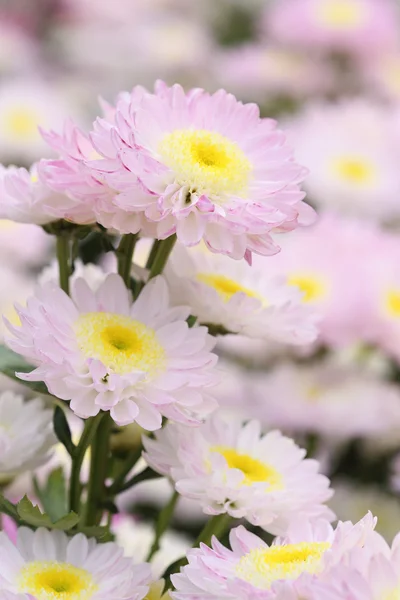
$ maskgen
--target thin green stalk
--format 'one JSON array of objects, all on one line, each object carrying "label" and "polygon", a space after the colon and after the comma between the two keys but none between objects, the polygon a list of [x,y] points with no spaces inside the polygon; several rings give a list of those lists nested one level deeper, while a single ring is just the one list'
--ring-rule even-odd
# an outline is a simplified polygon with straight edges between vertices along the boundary
[{"label": "thin green stalk", "polygon": [[105,482],[107,475],[109,460],[109,446],[112,421],[108,413],[103,413],[102,418],[98,426],[96,434],[92,442],[91,449],[91,461],[85,519],[85,525],[90,526],[97,525],[101,522],[103,511],[102,507],[105,497],[106,489]]},{"label": "thin green stalk", "polygon": [[163,535],[167,529],[169,525],[178,500],[179,496],[178,492],[174,491],[169,501],[159,514],[157,521],[156,520],[155,535],[154,540],[148,555],[145,562],[149,562],[160,547],[160,542]]},{"label": "thin green stalk", "polygon": [[137,462],[141,456],[143,449],[141,443],[137,448],[129,452],[129,453],[120,472],[113,482],[109,489],[109,494],[113,495],[117,494],[124,485],[125,479]]},{"label": "thin green stalk", "polygon": [[161,241],[157,248],[153,261],[150,267],[149,279],[161,274],[166,264],[176,241],[176,234],[175,234]]},{"label": "thin green stalk", "polygon": [[[117,494],[127,490],[141,482],[162,477],[162,476],[151,469],[151,468],[147,467],[147,468],[132,477],[124,482],[118,489]],[[114,495],[116,493],[114,490]]]},{"label": "thin green stalk", "polygon": [[138,238],[138,234],[127,234],[122,237],[119,245],[116,252],[118,261],[118,273],[123,279],[127,287],[129,288],[132,263],[134,249]]},{"label": "thin green stalk", "polygon": [[158,250],[160,243],[161,245],[161,240],[154,240],[151,250],[146,263],[146,269],[150,269],[153,263]]},{"label": "thin green stalk", "polygon": [[103,414],[100,412],[96,417],[92,417],[86,420],[84,429],[79,442],[73,452],[72,461],[69,495],[69,501],[70,509],[78,514],[80,514],[81,485],[80,478],[81,469],[86,452],[92,441],[102,418]]},{"label": "thin green stalk", "polygon": [[[208,520],[192,547],[196,547],[203,543],[210,545],[212,536],[220,537],[228,528],[233,518],[226,514],[217,515]],[[186,557],[182,557],[169,566],[163,577],[166,581],[166,590],[172,587],[170,579],[171,575],[178,572],[180,568],[186,565],[188,561]]]},{"label": "thin green stalk", "polygon": [[66,235],[59,234],[56,239],[56,252],[59,269],[59,279],[60,287],[69,295],[69,287],[70,265],[70,258],[69,237]]}]

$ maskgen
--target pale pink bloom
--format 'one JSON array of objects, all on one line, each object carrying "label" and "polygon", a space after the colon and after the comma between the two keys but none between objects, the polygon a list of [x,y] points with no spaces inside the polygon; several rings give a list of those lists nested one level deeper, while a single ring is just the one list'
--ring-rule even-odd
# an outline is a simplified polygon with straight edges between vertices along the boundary
[{"label": "pale pink bloom", "polygon": [[230,532],[230,540],[231,550],[225,547],[214,537],[211,549],[202,543],[200,548],[189,551],[188,556],[189,564],[182,569],[180,574],[171,576],[176,590],[172,596],[177,600],[210,600],[219,598],[249,600],[256,598],[268,600],[285,598],[291,599],[309,598],[314,584],[325,577],[337,565],[344,565],[350,561],[353,553],[361,553],[364,545],[373,544],[375,520],[370,513],[354,526],[351,522],[339,522],[335,530],[327,521],[319,520],[313,523],[307,523],[299,517],[299,522],[285,538],[277,538],[270,547],[259,537],[249,532],[241,525]]},{"label": "pale pink bloom", "polygon": [[111,596],[117,600],[140,600],[146,596],[151,578],[150,566],[146,563],[133,564],[131,559],[123,556],[123,550],[113,543],[98,544],[95,539],[89,539],[81,533],[77,534],[70,538],[64,532],[40,528],[35,531],[21,526],[17,533],[17,540],[15,546],[4,533],[0,533],[0,588],[13,593],[26,593],[35,598],[47,598],[53,589],[55,572],[61,586],[71,580],[79,582],[79,593],[97,600],[105,600]]},{"label": "pale pink bloom", "polygon": [[368,86],[368,91],[372,89],[386,100],[396,103],[400,100],[400,50],[398,46],[394,51],[375,57],[371,60],[365,61],[360,61],[357,66],[363,78],[365,85]]},{"label": "pale pink bloom", "polygon": [[162,415],[189,424],[195,424],[216,406],[207,389],[216,381],[215,365],[217,358],[211,351],[215,343],[205,327],[189,328],[186,322],[190,309],[184,306],[170,308],[167,285],[160,276],[147,284],[134,304],[119,275],[110,273],[95,293],[82,278],[72,283],[72,299],[55,285],[50,283],[38,288],[35,295],[28,300],[26,308],[16,307],[21,323],[20,327],[7,323],[12,334],[8,339],[8,345],[38,367],[29,374],[18,374],[21,379],[32,381],[44,380],[52,394],[64,400],[71,400],[70,407],[77,415],[86,418],[98,414],[101,410],[110,411],[111,417],[120,425],[136,422],[146,429],[152,430],[161,427]]},{"label": "pale pink bloom", "polygon": [[[276,274],[286,277],[287,282],[303,291],[303,301],[316,309],[323,319],[318,324],[320,332],[319,341],[334,347],[341,347],[363,341],[368,343],[373,341],[374,335],[369,297],[370,286],[376,286],[371,272],[372,248],[378,248],[382,234],[375,226],[329,214],[323,214],[315,225],[305,230],[294,232],[282,240],[282,252],[265,262],[254,256],[254,264],[270,276]],[[379,259],[382,263],[382,254]]]},{"label": "pale pink bloom", "polygon": [[[164,239],[176,232],[178,239],[186,246],[196,245],[203,239],[210,250],[240,259],[251,252],[267,255],[280,250],[270,236],[271,231],[288,231],[311,221],[314,213],[310,207],[302,202],[304,195],[299,186],[306,171],[294,162],[292,150],[286,143],[284,134],[276,129],[276,123],[269,119],[260,119],[258,107],[253,104],[244,105],[223,90],[211,95],[200,89],[195,89],[186,94],[178,84],[170,88],[160,81],[153,95],[135,87],[127,104],[125,97],[118,103],[113,126],[106,120],[97,119],[92,139],[95,148],[104,158],[86,163],[96,175],[118,191],[113,200],[113,206],[126,213],[126,219],[143,216],[146,222],[154,227],[157,239]],[[140,223],[132,223],[131,232],[138,231]]]},{"label": "pale pink bloom", "polygon": [[247,378],[246,398],[252,414],[270,426],[280,428],[287,432],[305,433],[312,432],[337,440],[359,437],[376,439],[397,434],[400,424],[400,394],[397,386],[358,368],[341,367],[328,361],[319,364],[300,366],[288,363],[282,363],[267,373],[255,374]]},{"label": "pale pink bloom", "polygon": [[367,55],[382,53],[395,46],[399,35],[398,15],[396,2],[391,0],[279,0],[267,6],[265,13],[265,25],[267,34],[272,35],[275,41],[282,44],[286,43],[308,48],[315,48],[331,51],[344,52]]},{"label": "pale pink bloom", "polygon": [[315,205],[342,213],[364,217],[377,221],[390,221],[400,216],[400,206],[398,200],[400,193],[400,177],[397,158],[400,151],[400,141],[399,128],[394,126],[396,118],[396,111],[389,107],[360,98],[330,104],[311,104],[288,124],[289,138],[296,149],[296,154],[301,162],[311,170],[305,184],[306,189]]},{"label": "pale pink bloom", "polygon": [[76,201],[61,193],[53,191],[42,181],[38,173],[38,164],[34,163],[29,170],[12,166],[6,168],[0,165],[0,215],[7,219],[19,223],[42,225],[48,224],[60,218],[60,210],[62,206],[62,215],[74,215],[75,220],[79,221],[78,215],[83,211],[85,215],[85,208]]},{"label": "pale pink bloom", "polygon": [[0,15],[0,38],[2,42],[0,46],[0,73],[14,75],[18,72],[28,74],[35,65],[39,57],[39,46],[38,41],[31,36],[12,19],[7,16],[7,12],[2,11]]},{"label": "pale pink bloom", "polygon": [[42,81],[21,78],[7,83],[3,81],[0,91],[0,159],[4,162],[17,162],[24,161],[30,163],[36,160],[41,156],[48,154],[48,147],[40,135],[39,126],[46,128],[57,127],[61,124],[70,111],[63,95],[52,87]]},{"label": "pale pink bloom", "polygon": [[283,277],[265,278],[264,272],[259,268],[249,266],[246,261],[232,261],[229,257],[213,254],[203,249],[194,249],[190,251],[180,245],[173,252],[165,273],[173,303],[178,304],[183,302],[191,307],[191,313],[202,323],[221,327],[228,331],[254,338],[259,338],[269,341],[298,345],[311,343],[316,339],[318,331],[316,325],[318,318],[317,312],[302,302],[302,293],[286,283]]},{"label": "pale pink bloom", "polygon": [[277,430],[262,436],[259,422],[253,420],[245,426],[241,421],[218,417],[210,419],[198,429],[191,430],[184,426],[169,424],[157,433],[154,439],[143,437],[143,442],[146,452],[144,457],[153,469],[171,478],[180,494],[199,501],[206,514],[216,515],[226,513],[236,518],[245,518],[251,523],[275,534],[285,533],[292,522],[301,514],[304,520],[322,517],[331,519],[335,516],[323,503],[330,498],[329,480],[318,472],[318,464],[316,460],[304,459],[306,452],[298,447],[293,440],[286,438]]},{"label": "pale pink bloom", "polygon": [[252,43],[231,49],[219,54],[213,62],[213,66],[217,80],[240,97],[249,100],[257,99],[262,104],[281,96],[292,96],[296,98],[303,98],[313,94],[325,92],[333,87],[333,73],[328,64],[317,58],[310,59],[306,52],[302,54],[292,49],[273,44],[269,45],[256,43]]}]

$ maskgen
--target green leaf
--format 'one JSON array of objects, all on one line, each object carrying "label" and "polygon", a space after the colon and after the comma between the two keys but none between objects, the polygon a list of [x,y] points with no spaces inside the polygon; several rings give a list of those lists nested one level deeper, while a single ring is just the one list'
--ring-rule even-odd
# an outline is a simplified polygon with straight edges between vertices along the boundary
[{"label": "green leaf", "polygon": [[30,382],[24,381],[18,378],[15,373],[18,372],[23,372],[25,373],[30,372],[35,369],[35,366],[29,364],[19,355],[15,353],[4,345],[0,345],[0,372],[26,386],[38,393],[50,395],[47,388],[43,382]]},{"label": "green leaf", "polygon": [[19,521],[19,516],[15,506],[1,494],[0,495],[0,513],[3,513],[11,517],[16,521]]},{"label": "green leaf", "polygon": [[65,515],[54,523],[52,525],[52,529],[62,530],[63,531],[67,531],[71,529],[77,525],[80,519],[79,515],[72,511]]},{"label": "green leaf", "polygon": [[86,537],[95,537],[97,540],[102,542],[113,541],[114,537],[113,535],[106,526],[87,526],[83,527],[79,527],[79,532],[83,533]]},{"label": "green leaf", "polygon": [[50,519],[49,515],[42,513],[37,505],[33,505],[26,495],[17,505],[16,508],[19,516],[22,521],[27,524],[37,528],[42,527],[67,531],[76,526],[80,518],[76,513],[72,512],[63,516],[63,517],[54,522]]},{"label": "green leaf", "polygon": [[52,523],[50,519],[47,515],[42,513],[37,505],[33,505],[27,496],[24,496],[21,501],[17,505],[17,511],[20,518],[26,523],[35,527],[44,527],[51,528]]},{"label": "green leaf", "polygon": [[36,477],[34,480],[35,491],[46,513],[54,523],[66,515],[68,511],[67,494],[65,478],[64,472],[62,467],[58,467],[51,472],[48,478],[45,486],[41,488],[38,483]]},{"label": "green leaf", "polygon": [[73,456],[75,451],[75,446],[72,441],[71,431],[63,409],[57,405],[54,412],[53,419],[54,430],[58,439],[65,447],[70,456]]}]

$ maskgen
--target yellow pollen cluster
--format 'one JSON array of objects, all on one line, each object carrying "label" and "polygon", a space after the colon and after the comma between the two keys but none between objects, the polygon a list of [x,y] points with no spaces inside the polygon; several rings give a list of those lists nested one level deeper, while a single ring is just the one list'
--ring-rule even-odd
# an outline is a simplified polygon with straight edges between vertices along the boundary
[{"label": "yellow pollen cluster", "polygon": [[342,28],[351,29],[358,26],[363,20],[365,15],[362,6],[350,0],[331,0],[326,2],[320,2],[317,8],[317,19],[321,24],[340,29]]},{"label": "yellow pollen cluster", "polygon": [[24,139],[29,139],[37,137],[39,138],[38,125],[40,118],[38,114],[24,107],[13,107],[3,118],[7,133],[15,138]]},{"label": "yellow pollen cluster", "polygon": [[291,580],[296,579],[303,573],[318,573],[321,569],[321,560],[324,552],[330,548],[329,542],[301,542],[296,544],[290,544],[283,546],[272,546],[268,548],[260,548],[254,549],[240,559],[236,567],[236,575],[241,579],[250,583],[256,587],[263,589],[268,589],[276,580]]},{"label": "yellow pollen cluster", "polygon": [[19,592],[29,594],[38,600],[89,600],[97,590],[98,587],[94,581],[92,576],[88,571],[74,566],[68,563],[52,561],[34,561],[24,566],[21,572],[19,580]]},{"label": "yellow pollen cluster", "polygon": [[373,183],[376,178],[376,169],[374,165],[362,158],[356,157],[343,157],[333,161],[332,166],[334,173],[341,179],[351,184],[360,186]]},{"label": "yellow pollen cluster", "polygon": [[400,587],[398,586],[396,586],[396,588],[390,590],[383,594],[382,599],[383,600],[400,600]]},{"label": "yellow pollen cluster", "polygon": [[165,352],[158,340],[155,331],[140,322],[125,316],[111,313],[87,313],[80,316],[74,326],[78,346],[87,357],[99,359],[107,368],[116,373],[124,374],[134,371],[141,371],[147,374],[147,378],[152,378],[164,370],[166,365],[166,357]]},{"label": "yellow pollen cluster", "polygon": [[205,194],[221,200],[227,195],[246,196],[252,169],[252,165],[238,145],[219,133],[205,130],[189,130],[176,130],[166,134],[162,139],[158,148],[159,153],[170,168],[175,172],[177,183],[182,186],[188,186],[190,191],[200,195]]},{"label": "yellow pollen cluster", "polygon": [[327,291],[325,283],[319,278],[313,275],[305,274],[294,274],[288,277],[287,282],[290,285],[297,287],[303,294],[302,300],[306,303],[315,301],[320,299],[325,296]]},{"label": "yellow pollen cluster", "polygon": [[263,462],[248,455],[239,453],[234,449],[221,446],[215,446],[211,448],[211,452],[215,452],[221,454],[225,459],[229,467],[241,470],[245,476],[242,485],[249,486],[257,482],[265,482],[268,486],[265,491],[275,491],[283,489],[283,478],[277,470],[271,466]]},{"label": "yellow pollen cluster", "polygon": [[387,295],[385,304],[386,312],[391,316],[396,318],[400,318],[400,290],[390,290]]},{"label": "yellow pollen cluster", "polygon": [[234,294],[241,292],[250,297],[257,298],[262,301],[262,298],[255,292],[243,286],[239,283],[222,275],[203,273],[199,273],[196,278],[199,281],[215,289],[224,302],[228,302]]}]

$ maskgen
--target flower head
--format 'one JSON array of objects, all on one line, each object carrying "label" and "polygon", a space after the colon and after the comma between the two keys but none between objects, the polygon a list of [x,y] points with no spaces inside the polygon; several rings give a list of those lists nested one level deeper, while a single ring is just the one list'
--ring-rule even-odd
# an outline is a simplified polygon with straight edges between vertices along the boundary
[{"label": "flower head", "polygon": [[50,459],[52,447],[56,442],[52,424],[52,411],[45,408],[42,400],[38,398],[27,401],[24,401],[23,397],[10,391],[0,393],[0,479],[6,479],[24,471],[33,469],[45,463]]},{"label": "flower head", "polygon": [[396,159],[400,146],[398,133],[394,124],[398,118],[393,109],[360,99],[331,104],[310,105],[304,112],[293,119],[289,126],[289,136],[296,149],[300,161],[312,170],[305,183],[306,189],[317,205],[345,214],[356,215],[378,221],[390,221],[400,214],[398,200],[400,189],[400,179]]},{"label": "flower head", "polygon": [[22,326],[7,324],[12,334],[8,340],[9,345],[36,365],[36,369],[28,374],[19,374],[20,378],[32,381],[43,380],[54,395],[65,400],[71,400],[70,407],[78,415],[84,418],[98,414],[100,410],[110,411],[112,417],[120,426],[136,421],[146,429],[154,430],[161,426],[161,415],[187,423],[195,422],[214,408],[215,404],[207,389],[215,383],[216,356],[210,352],[215,343],[205,327],[189,328],[186,322],[189,312],[188,306],[170,308],[166,282],[159,276],[147,285],[133,304],[121,278],[115,274],[109,274],[96,292],[91,290],[86,282],[79,278],[73,282],[72,299],[54,284],[50,283],[38,288],[34,297],[29,299],[26,308],[17,307]]},{"label": "flower head", "polygon": [[300,523],[284,538],[277,538],[271,546],[241,526],[232,530],[230,534],[231,551],[214,538],[210,549],[202,543],[199,549],[189,550],[188,557],[189,564],[181,570],[181,574],[172,576],[172,580],[176,590],[173,595],[177,600],[185,600],[195,597],[200,600],[210,600],[220,598],[261,599],[310,597],[306,594],[299,593],[312,590],[313,584],[324,577],[336,565],[348,560],[354,550],[360,551],[365,544],[372,543],[374,520],[369,513],[364,519],[354,525],[349,522],[340,522],[334,530],[328,522],[321,520],[312,524]]},{"label": "flower head", "polygon": [[274,120],[260,119],[258,107],[253,104],[244,105],[223,90],[211,95],[197,88],[186,94],[178,84],[170,88],[159,82],[153,95],[136,87],[128,100],[125,95],[117,104],[112,125],[106,120],[97,120],[91,140],[102,159],[86,163],[95,177],[107,182],[116,192],[107,210],[121,209],[129,218],[142,214],[146,225],[154,227],[156,237],[162,239],[176,232],[179,240],[186,246],[196,245],[203,239],[211,251],[241,258],[248,252],[270,254],[279,250],[270,237],[271,230],[290,230],[311,219],[313,211],[302,202],[304,195],[299,186],[306,171],[294,162],[292,150],[286,143],[283,133],[277,130]]},{"label": "flower head", "polygon": [[279,43],[287,43],[309,48],[318,48],[360,55],[368,55],[381,53],[395,46],[399,34],[398,25],[398,17],[395,4],[392,0],[333,0],[285,0],[271,4],[265,11],[266,29]]},{"label": "flower head", "polygon": [[78,534],[71,538],[61,531],[51,531],[41,528],[35,531],[23,527],[18,530],[17,540],[15,546],[4,533],[0,533],[0,585],[2,589],[14,593],[24,593],[38,600],[105,600],[111,597],[123,600],[140,600],[145,597],[151,577],[149,565],[145,563],[134,565],[131,559],[123,557],[123,550],[113,543],[97,544],[94,540],[86,538],[83,534]]},{"label": "flower head", "polygon": [[302,302],[302,293],[286,283],[283,277],[266,278],[261,270],[250,266],[244,261],[233,261],[228,257],[198,250],[187,251],[184,247],[178,247],[174,251],[167,266],[166,277],[170,287],[172,300],[177,303],[184,302],[190,306],[192,314],[198,318],[199,322],[221,327],[228,331],[255,338],[301,345],[314,341],[317,334],[316,323],[318,314]]},{"label": "flower head", "polygon": [[146,449],[145,460],[157,471],[171,478],[180,494],[199,501],[207,514],[218,514],[227,513],[236,518],[245,518],[250,522],[276,534],[285,532],[292,521],[301,513],[303,518],[332,517],[331,511],[322,504],[332,495],[328,479],[318,473],[318,462],[304,458],[305,452],[291,440],[274,431],[261,436],[259,422],[253,421],[245,425],[238,421],[228,421],[216,416],[194,431],[181,426],[170,424],[157,433],[155,439],[144,438],[143,443]]}]

